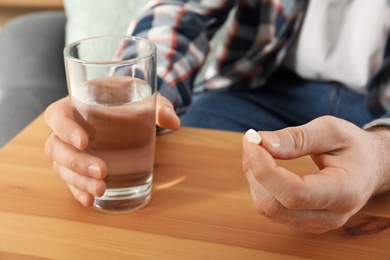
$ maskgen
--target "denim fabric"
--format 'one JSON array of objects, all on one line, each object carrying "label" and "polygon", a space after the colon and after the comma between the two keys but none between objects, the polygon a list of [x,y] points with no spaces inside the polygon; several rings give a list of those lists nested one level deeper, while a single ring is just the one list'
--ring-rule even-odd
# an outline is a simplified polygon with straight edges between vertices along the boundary
[{"label": "denim fabric", "polygon": [[186,126],[207,128],[245,132],[249,127],[258,130],[275,130],[291,126],[301,125],[323,115],[331,115],[345,119],[361,127],[375,118],[366,107],[366,98],[364,94],[357,93],[338,83],[304,80],[292,72],[281,68],[268,82],[265,86],[259,89],[250,91],[234,90],[228,90],[198,93],[194,95],[193,102],[188,111],[181,117],[182,125]]},{"label": "denim fabric", "polygon": [[[195,79],[203,81],[199,86],[205,89],[226,88],[228,82],[241,82],[240,88],[256,88],[261,86],[262,82],[270,76],[280,64],[296,36],[303,21],[309,1],[305,0],[263,1],[212,0],[208,1],[168,0],[150,2],[147,8],[128,29],[128,34],[148,39],[155,43],[158,50],[157,67],[159,93],[168,98],[174,105],[178,114],[184,112],[190,103]],[[197,74],[206,60],[208,67],[205,74]],[[209,54],[209,42],[213,48]],[[123,59],[128,58],[124,54]]]}]

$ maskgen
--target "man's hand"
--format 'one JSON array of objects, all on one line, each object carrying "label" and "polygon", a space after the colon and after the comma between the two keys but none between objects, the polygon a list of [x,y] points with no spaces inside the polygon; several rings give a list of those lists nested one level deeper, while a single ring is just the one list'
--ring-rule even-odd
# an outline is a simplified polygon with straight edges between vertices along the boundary
[{"label": "man's hand", "polygon": [[[101,196],[105,193],[106,186],[103,180],[107,173],[107,166],[105,162],[99,158],[95,157],[83,152],[88,144],[88,137],[84,129],[73,120],[69,96],[50,105],[45,112],[45,122],[51,128],[52,132],[46,142],[45,149],[46,154],[53,162],[53,169],[58,175],[69,187],[74,197],[86,207],[92,207],[94,200],[94,196]],[[180,121],[174,111],[171,103],[164,96],[158,96],[157,101],[156,122],[160,127],[174,130],[180,127]]]},{"label": "man's hand", "polygon": [[[322,233],[342,226],[349,218],[360,210],[372,196],[390,190],[390,129],[378,127],[369,131],[365,131],[346,121],[329,116],[325,116],[298,127],[292,127],[272,132],[261,132],[263,140],[260,146],[249,142],[243,136],[243,169],[249,182],[255,207],[258,212],[276,221],[284,223],[309,232]],[[315,172],[301,177],[281,167],[277,166],[274,159],[291,159],[300,157],[309,154],[318,168]]]}]

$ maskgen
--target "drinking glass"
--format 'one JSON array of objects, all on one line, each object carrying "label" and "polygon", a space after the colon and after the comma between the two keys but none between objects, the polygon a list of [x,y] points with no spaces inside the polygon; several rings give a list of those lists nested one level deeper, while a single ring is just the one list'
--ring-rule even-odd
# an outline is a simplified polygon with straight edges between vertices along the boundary
[{"label": "drinking glass", "polygon": [[85,152],[100,158],[106,162],[108,169],[108,174],[104,180],[107,188],[103,196],[95,198],[94,205],[99,210],[110,212],[125,212],[137,209],[147,204],[151,196],[155,147],[156,125],[156,48],[154,44],[142,38],[122,36],[101,36],[81,40],[67,45],[64,50],[64,55],[69,95],[71,99],[73,117],[87,132],[89,139]]}]

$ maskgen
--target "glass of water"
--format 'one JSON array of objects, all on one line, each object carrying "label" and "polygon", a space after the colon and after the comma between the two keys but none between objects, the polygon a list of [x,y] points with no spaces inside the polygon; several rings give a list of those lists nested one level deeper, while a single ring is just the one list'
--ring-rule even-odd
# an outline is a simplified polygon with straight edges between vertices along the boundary
[{"label": "glass of water", "polygon": [[71,100],[74,120],[80,124],[87,132],[89,137],[89,143],[85,152],[100,158],[106,162],[108,167],[108,174],[104,180],[108,189],[102,197],[96,197],[94,205],[97,209],[110,212],[125,212],[140,208],[150,200],[151,196],[154,160],[156,128],[156,48],[154,44],[144,39],[124,36],[102,36],[82,40],[72,43],[65,47],[64,54],[69,96]]}]

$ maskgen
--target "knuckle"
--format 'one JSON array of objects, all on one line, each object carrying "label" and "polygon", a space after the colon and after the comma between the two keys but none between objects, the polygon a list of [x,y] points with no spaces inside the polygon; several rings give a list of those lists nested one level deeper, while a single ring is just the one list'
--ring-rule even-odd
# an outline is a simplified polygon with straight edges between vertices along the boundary
[{"label": "knuckle", "polygon": [[57,138],[61,138],[63,136],[67,136],[68,132],[67,134],[67,125],[65,124],[57,124],[55,128],[57,136],[59,137]]},{"label": "knuckle", "polygon": [[242,157],[243,159],[241,163],[242,163],[242,169],[245,174],[251,167],[251,164],[249,159],[247,159],[247,157],[243,155]]},{"label": "knuckle", "polygon": [[53,160],[52,167],[54,171],[61,180],[67,183],[67,178],[66,174],[67,174],[65,170],[64,171],[64,167],[57,162]]},{"label": "knuckle", "polygon": [[340,119],[337,118],[333,116],[327,115],[318,118],[318,120],[322,120],[324,123],[325,124],[330,126],[328,127],[334,128],[338,128],[336,129],[342,131],[345,127],[344,125],[340,125]]},{"label": "knuckle", "polygon": [[52,136],[51,134],[47,140],[46,140],[44,148],[44,151],[47,157],[51,157],[52,155],[53,147],[53,143]]},{"label": "knuckle", "polygon": [[348,125],[344,124],[342,120],[338,118],[331,116],[327,115],[329,116],[324,116],[318,119],[319,120],[323,122],[323,124],[328,126],[328,129],[332,129],[332,132],[338,137],[338,141],[341,142],[341,140],[349,142],[349,141],[351,134],[351,126],[353,125]]},{"label": "knuckle", "polygon": [[307,139],[305,136],[305,134],[300,127],[291,127],[286,129],[288,130],[288,131],[291,136],[294,149],[299,151],[304,149],[308,140]]},{"label": "knuckle", "polygon": [[285,208],[294,210],[295,209],[300,209],[305,208],[306,205],[309,200],[308,198],[308,194],[306,192],[299,190],[295,190],[293,191],[287,191],[286,190],[285,195],[281,196],[280,202]]},{"label": "knuckle", "polygon": [[308,227],[310,228],[304,228],[302,229],[303,231],[315,234],[322,234],[328,231],[329,231],[329,229],[323,228],[314,228]]},{"label": "knuckle", "polygon": [[328,230],[332,230],[337,229],[341,227],[347,222],[348,218],[349,217],[343,216],[339,216],[341,217],[335,218],[331,221],[328,223],[327,228]]},{"label": "knuckle", "polygon": [[253,204],[256,212],[260,214],[261,215],[265,215],[265,212],[263,211],[261,203],[260,203],[257,201],[256,200]]},{"label": "knuckle", "polygon": [[79,176],[74,177],[76,178],[72,178],[71,183],[68,183],[78,189],[85,191],[86,189],[86,185],[84,179]]},{"label": "knuckle", "polygon": [[270,199],[272,200],[266,201],[263,205],[262,210],[265,212],[263,213],[271,217],[277,217],[281,215],[283,211],[283,207],[279,202],[274,199]]},{"label": "knuckle", "polygon": [[54,161],[55,160],[59,157],[61,153],[58,144],[58,137],[53,133],[51,133],[45,143],[44,150],[47,156]]},{"label": "knuckle", "polygon": [[69,169],[75,172],[78,172],[80,168],[79,165],[79,163],[76,157],[73,157],[69,158],[69,163],[68,161]]},{"label": "knuckle", "polygon": [[51,120],[50,121],[51,117],[53,108],[53,104],[51,104],[45,109],[44,114],[44,119],[45,123],[49,125],[49,123]]},{"label": "knuckle", "polygon": [[59,176],[60,176],[60,171],[58,163],[55,161],[53,161],[52,164],[52,168],[55,173]]}]

